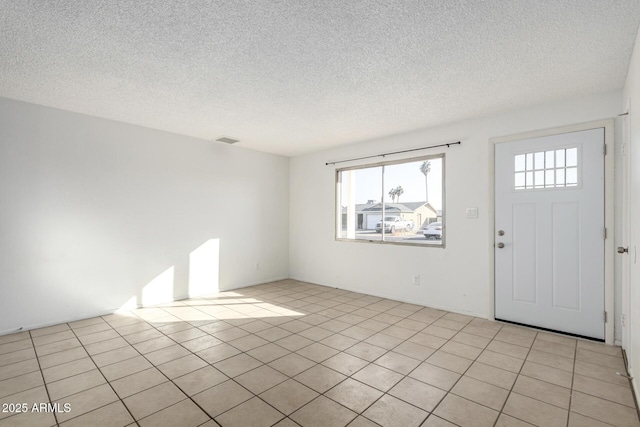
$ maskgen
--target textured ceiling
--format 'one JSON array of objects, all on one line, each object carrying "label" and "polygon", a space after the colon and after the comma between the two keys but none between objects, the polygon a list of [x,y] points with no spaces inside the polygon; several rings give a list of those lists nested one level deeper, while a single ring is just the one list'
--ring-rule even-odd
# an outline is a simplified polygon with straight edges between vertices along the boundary
[{"label": "textured ceiling", "polygon": [[570,97],[622,88],[640,19],[640,0],[358,0],[243,0],[210,1],[94,0],[0,0],[0,96],[122,121],[211,140],[224,135],[239,138],[239,146],[291,156],[348,143]]}]

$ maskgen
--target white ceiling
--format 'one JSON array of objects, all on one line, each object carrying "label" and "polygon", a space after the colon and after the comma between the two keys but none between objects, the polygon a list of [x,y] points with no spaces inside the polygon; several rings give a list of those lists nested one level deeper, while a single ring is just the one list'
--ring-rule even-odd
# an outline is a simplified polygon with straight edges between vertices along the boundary
[{"label": "white ceiling", "polygon": [[240,138],[239,146],[291,156],[339,145],[576,96],[619,89],[623,86],[633,44],[640,21],[640,0],[310,0],[227,0],[223,1],[83,0],[0,0],[0,96],[122,121],[211,140],[224,135]]}]

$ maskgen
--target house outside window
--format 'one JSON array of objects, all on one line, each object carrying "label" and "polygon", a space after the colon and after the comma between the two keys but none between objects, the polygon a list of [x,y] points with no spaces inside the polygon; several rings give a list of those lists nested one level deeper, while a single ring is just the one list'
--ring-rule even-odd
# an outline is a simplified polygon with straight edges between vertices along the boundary
[{"label": "house outside window", "polygon": [[445,238],[444,215],[444,187],[443,183],[445,160],[444,154],[337,169],[336,174],[336,240],[412,245],[436,247],[444,247]]}]

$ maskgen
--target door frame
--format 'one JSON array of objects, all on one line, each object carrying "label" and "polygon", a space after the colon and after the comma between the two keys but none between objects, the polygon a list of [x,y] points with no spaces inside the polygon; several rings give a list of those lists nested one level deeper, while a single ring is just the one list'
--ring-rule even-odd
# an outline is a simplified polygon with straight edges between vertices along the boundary
[{"label": "door frame", "polygon": [[604,128],[604,143],[608,149],[605,158],[605,186],[604,190],[605,226],[607,233],[605,241],[605,258],[604,262],[605,282],[604,308],[607,313],[607,318],[605,324],[605,344],[614,345],[614,333],[615,317],[614,308],[615,304],[614,285],[615,276],[614,271],[615,235],[614,223],[615,219],[614,212],[614,188],[615,120],[611,118],[582,123],[490,138],[488,142],[489,146],[489,208],[488,223],[489,281],[489,318],[495,321],[495,257],[494,248],[496,239],[495,234],[495,144],[511,142],[521,140],[599,128]]}]

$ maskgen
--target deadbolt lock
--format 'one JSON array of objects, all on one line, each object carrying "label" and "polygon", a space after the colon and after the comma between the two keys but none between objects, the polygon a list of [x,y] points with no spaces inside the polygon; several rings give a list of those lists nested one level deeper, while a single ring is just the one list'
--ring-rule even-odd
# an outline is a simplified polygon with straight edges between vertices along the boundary
[{"label": "deadbolt lock", "polygon": [[500,242],[498,244],[497,242],[497,247],[500,248],[504,248],[505,244],[504,246],[504,243]]},{"label": "deadbolt lock", "polygon": [[504,236],[505,232],[503,230],[499,230],[498,233],[499,236]]}]

